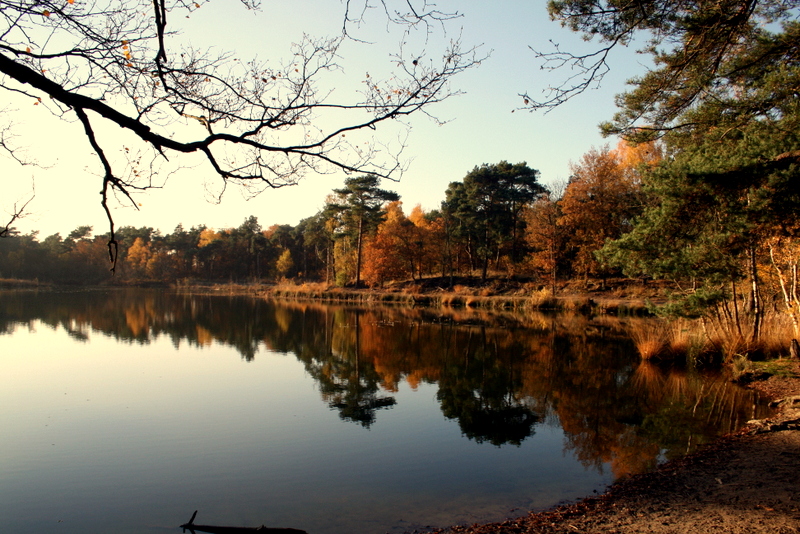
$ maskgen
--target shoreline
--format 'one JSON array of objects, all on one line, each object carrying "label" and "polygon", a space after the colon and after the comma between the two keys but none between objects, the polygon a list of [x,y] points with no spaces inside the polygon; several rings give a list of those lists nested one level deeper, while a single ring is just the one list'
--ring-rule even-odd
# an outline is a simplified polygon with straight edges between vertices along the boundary
[{"label": "shoreline", "polygon": [[306,283],[302,284],[280,283],[192,282],[173,283],[151,280],[87,286],[54,284],[32,280],[0,279],[0,290],[65,291],[82,291],[96,289],[166,289],[182,293],[243,296],[340,304],[401,306],[438,308],[471,309],[503,312],[508,311],[563,311],[630,316],[653,315],[647,304],[664,302],[664,296],[654,289],[645,293],[635,290],[636,283],[628,280],[627,290],[618,287],[605,289],[564,286],[554,295],[550,290],[535,284],[494,280],[483,284],[477,279],[461,277],[456,284],[447,285],[441,280],[433,278],[411,284],[379,288],[357,288],[329,286],[323,283]]},{"label": "shoreline", "polygon": [[602,494],[500,522],[454,526],[432,530],[430,534],[564,534],[568,533],[665,534],[708,534],[714,532],[766,534],[800,533],[800,493],[796,487],[800,476],[800,378],[773,378],[751,384],[753,388],[772,398],[780,410],[771,418],[750,422],[738,431],[723,437],[692,454],[663,464],[651,472],[632,476],[614,483]]}]

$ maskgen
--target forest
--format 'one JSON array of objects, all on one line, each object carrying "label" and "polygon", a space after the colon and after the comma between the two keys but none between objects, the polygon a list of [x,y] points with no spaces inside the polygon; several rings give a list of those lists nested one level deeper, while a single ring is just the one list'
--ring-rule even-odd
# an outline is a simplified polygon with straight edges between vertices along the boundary
[{"label": "forest", "polygon": [[605,265],[594,256],[607,239],[616,239],[630,230],[631,221],[643,209],[640,166],[653,165],[660,159],[659,147],[653,143],[632,147],[622,142],[617,148],[593,149],[572,167],[573,179],[558,193],[541,186],[539,172],[522,163],[502,162],[477,166],[460,182],[451,182],[439,209],[426,212],[418,205],[406,213],[399,195],[380,188],[380,179],[367,175],[346,179],[343,187],[330,192],[323,209],[294,226],[274,224],[264,228],[256,215],[247,216],[238,228],[177,227],[167,235],[151,228],[120,227],[117,231],[120,258],[115,273],[110,272],[107,234],[94,235],[88,226],[40,238],[36,233],[10,236],[0,242],[0,277],[68,284],[234,282],[316,281],[332,285],[381,287],[389,282],[451,276],[502,277],[524,277],[554,288],[559,278],[607,276],[619,270]]}]

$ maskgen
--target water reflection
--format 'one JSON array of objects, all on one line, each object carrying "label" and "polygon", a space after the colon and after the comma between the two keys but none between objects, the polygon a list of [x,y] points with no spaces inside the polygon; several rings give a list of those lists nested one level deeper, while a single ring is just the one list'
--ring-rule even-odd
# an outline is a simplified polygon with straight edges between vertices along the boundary
[{"label": "water reflection", "polygon": [[401,309],[362,309],[306,303],[278,303],[239,297],[213,297],[133,290],[72,293],[37,293],[11,292],[0,295],[0,332],[7,333],[39,321],[54,328],[64,328],[74,339],[85,340],[92,330],[124,342],[146,344],[166,335],[177,348],[182,342],[201,347],[216,343],[234,347],[244,360],[253,361],[262,349],[296,355],[316,384],[322,400],[344,420],[366,428],[378,423],[380,412],[396,405],[394,394],[403,380],[415,389],[421,383],[435,384],[442,415],[457,421],[464,436],[478,443],[518,446],[535,433],[536,425],[557,423],[565,430],[566,446],[585,466],[600,470],[609,464],[615,477],[640,472],[667,458],[681,455],[722,432],[728,432],[761,413],[753,394],[710,376],[684,370],[664,369],[640,361],[622,327],[611,320],[572,316],[493,316],[472,312]]},{"label": "water reflection", "polygon": [[[391,407],[397,403],[392,396],[380,394],[380,376],[377,372],[374,364],[361,354],[361,314],[355,314],[349,318],[339,315],[340,319],[353,321],[351,325],[346,323],[339,329],[335,323],[329,325],[328,321],[336,318],[335,314],[329,317],[325,316],[326,332],[326,339],[324,344],[314,346],[297,356],[304,362],[306,370],[318,383],[323,399],[333,408],[338,409],[341,419],[355,422],[367,428],[375,422],[377,410]],[[285,323],[289,328],[290,320]]]}]

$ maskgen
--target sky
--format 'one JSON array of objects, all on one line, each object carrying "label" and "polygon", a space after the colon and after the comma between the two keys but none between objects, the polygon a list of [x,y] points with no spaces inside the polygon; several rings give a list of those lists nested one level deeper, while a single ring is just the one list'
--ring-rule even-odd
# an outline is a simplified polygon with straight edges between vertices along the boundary
[{"label": "sky", "polygon": [[[450,39],[459,38],[465,47],[478,46],[478,55],[488,56],[479,66],[453,78],[452,87],[464,93],[429,109],[443,124],[438,124],[421,114],[409,118],[410,128],[403,156],[410,164],[399,183],[384,181],[381,187],[398,192],[407,213],[418,203],[427,211],[439,207],[449,182],[460,181],[475,166],[503,161],[524,162],[541,173],[541,182],[547,186],[568,180],[571,165],[592,147],[618,141],[601,137],[597,125],[614,114],[614,96],[625,90],[625,81],[645,71],[647,58],[623,49],[611,58],[611,70],[601,86],[590,90],[548,113],[522,111],[522,92],[535,98],[570,75],[570,70],[546,71],[531,49],[551,51],[554,43],[569,51],[586,51],[592,45],[548,18],[545,0],[519,1],[439,0],[436,5],[442,11],[458,11],[462,16],[433,31],[424,42],[416,35],[418,48],[436,57]],[[21,167],[8,157],[0,156],[0,174],[4,185],[0,203],[0,214],[6,219],[14,203],[22,203],[36,189],[26,217],[14,223],[21,233],[38,232],[40,239],[57,232],[64,236],[77,226],[90,225],[98,235],[109,230],[100,202],[101,168],[77,122],[54,116],[27,100],[12,101],[5,106],[5,121],[13,120],[14,142],[39,164]],[[343,185],[346,174],[308,175],[296,186],[264,191],[253,199],[233,186],[226,189],[220,203],[216,201],[223,183],[199,158],[173,154],[156,179],[164,186],[135,196],[140,209],[120,204],[112,211],[117,226],[149,226],[168,234],[180,223],[186,228],[202,225],[217,229],[236,227],[253,214],[265,229],[274,224],[295,224],[321,210],[330,191]],[[291,43],[299,41],[304,33],[317,37],[334,37],[341,34],[343,3],[336,0],[263,1],[259,11],[250,11],[234,0],[212,0],[186,18],[172,16],[170,25],[181,32],[174,40],[231,52],[243,60],[254,58],[273,60],[288,59]],[[378,13],[370,12],[365,25],[353,30],[363,42],[346,41],[340,52],[340,70],[321,82],[322,87],[344,97],[356,90],[365,73],[386,73],[402,35]],[[394,143],[402,132],[390,125],[370,133],[383,142]],[[103,140],[108,149],[121,150],[128,140],[109,129]]]}]

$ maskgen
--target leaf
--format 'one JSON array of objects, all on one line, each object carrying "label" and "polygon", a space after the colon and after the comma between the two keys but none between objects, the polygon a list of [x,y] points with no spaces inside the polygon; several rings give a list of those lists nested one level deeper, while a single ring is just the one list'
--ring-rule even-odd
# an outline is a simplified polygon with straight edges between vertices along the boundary
[{"label": "leaf", "polygon": [[44,10],[42,13],[43,16],[48,17],[50,16],[51,12],[48,10]]},{"label": "leaf", "polygon": [[26,47],[26,52],[30,54],[31,53],[31,49],[30,47]]},{"label": "leaf", "polygon": [[73,3],[74,5],[74,1],[76,0],[67,0],[68,4],[72,5]]}]

